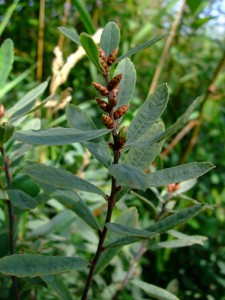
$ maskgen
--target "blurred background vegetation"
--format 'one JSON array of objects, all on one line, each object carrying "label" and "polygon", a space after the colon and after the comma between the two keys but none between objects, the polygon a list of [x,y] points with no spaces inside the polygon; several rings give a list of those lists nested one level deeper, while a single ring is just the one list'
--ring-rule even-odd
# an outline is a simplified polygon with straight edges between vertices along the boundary
[{"label": "blurred background vegetation", "polygon": [[[142,280],[164,287],[168,286],[182,299],[225,300],[225,185],[225,153],[224,149],[225,137],[225,0],[189,0],[185,1],[173,0],[116,0],[112,1],[100,0],[83,1],[79,0],[61,0],[19,1],[13,2],[0,0],[0,45],[7,38],[11,38],[14,43],[16,59],[10,77],[11,82],[26,71],[26,77],[1,97],[1,102],[8,108],[38,83],[52,77],[53,51],[57,45],[62,51],[64,59],[77,50],[76,45],[62,36],[57,28],[63,26],[76,29],[78,33],[85,31],[91,34],[110,21],[115,21],[121,29],[120,55],[121,54],[159,35],[169,35],[150,47],[132,57],[137,71],[137,83],[129,114],[126,121],[128,122],[155,84],[167,82],[170,90],[170,103],[162,118],[167,127],[179,117],[196,97],[203,96],[203,102],[184,129],[175,137],[168,139],[164,145],[162,160],[165,167],[192,161],[210,161],[216,165],[216,171],[206,174],[187,195],[200,201],[215,205],[214,210],[205,212],[185,225],[185,233],[206,235],[208,239],[204,246],[195,246],[172,250],[162,249],[153,252],[148,250],[142,259]],[[95,69],[84,56],[72,69],[66,82],[57,87],[55,98],[58,104],[71,95],[71,102],[89,111],[94,118],[98,119],[94,98],[95,92],[90,83],[98,76]],[[29,156],[61,167],[82,175],[84,168],[92,179],[96,177],[95,168],[99,168],[95,163],[90,167],[85,166],[89,155],[79,146],[54,147],[36,150]],[[40,115],[42,127],[50,127],[56,125],[65,126],[65,104],[59,109],[45,108]],[[20,187],[32,194],[38,193],[38,189],[23,176],[17,176],[13,183],[14,187]],[[30,218],[44,219],[43,213],[51,219],[59,207],[53,203],[43,209],[35,211]],[[47,246],[55,242],[46,238],[44,246],[35,241],[37,247],[44,247],[46,252]],[[125,270],[128,262],[126,257],[122,257],[120,262]],[[140,207],[140,215],[145,219],[149,215]],[[61,246],[58,240],[59,251],[64,251],[63,240]],[[125,291],[122,299],[131,299]],[[98,180],[102,180],[103,176],[100,168]],[[156,71],[160,75],[156,79]],[[63,233],[67,234],[65,227]],[[31,224],[34,228],[36,223]]]}]

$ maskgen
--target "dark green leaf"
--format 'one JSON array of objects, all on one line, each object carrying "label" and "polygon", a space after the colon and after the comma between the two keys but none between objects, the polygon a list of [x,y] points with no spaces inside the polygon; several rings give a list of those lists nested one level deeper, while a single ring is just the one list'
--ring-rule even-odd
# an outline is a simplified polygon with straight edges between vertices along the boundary
[{"label": "dark green leaf", "polygon": [[83,0],[73,0],[73,4],[74,4],[79,13],[79,16],[85,28],[89,34],[93,34],[95,31],[95,27],[92,21],[92,19],[87,8],[87,4],[86,6]]},{"label": "dark green leaf", "polygon": [[86,53],[89,58],[101,73],[104,73],[104,70],[99,61],[99,55],[97,46],[91,37],[92,36],[87,35],[86,33],[82,33],[80,36],[80,42]]},{"label": "dark green leaf", "polygon": [[71,29],[63,27],[58,27],[58,28],[64,35],[77,44],[80,45],[80,38],[76,31],[73,29]]},{"label": "dark green leaf", "polygon": [[117,58],[116,62],[118,62],[127,57],[129,57],[139,52],[155,43],[163,38],[167,36],[168,35],[163,35],[165,36],[161,36],[150,40],[146,42],[139,46],[138,46],[133,49],[129,51],[125,54]]},{"label": "dark green leaf", "polygon": [[30,209],[32,209],[36,207],[39,203],[32,197],[26,193],[21,190],[15,189],[10,189],[12,190],[8,190],[8,193],[10,201],[14,204],[13,205],[23,210]]},{"label": "dark green leaf", "polygon": [[112,165],[112,158],[109,149],[108,144],[104,141],[99,143],[90,142],[86,142],[82,143],[97,160],[103,165],[107,168]]},{"label": "dark green leaf", "polygon": [[120,83],[119,90],[117,97],[117,102],[118,100],[117,107],[127,104],[128,104],[133,94],[135,88],[136,78],[136,71],[134,65],[130,60],[131,59],[126,58],[119,63],[114,73],[114,77],[115,76],[122,73],[122,79]]},{"label": "dark green leaf", "polygon": [[[125,164],[135,166],[133,167],[138,167],[143,170],[146,170],[154,160],[159,153],[161,152],[163,141],[160,142],[151,144],[147,147],[142,147],[141,143],[139,147],[132,148],[127,155],[124,161]],[[147,139],[158,134],[159,134],[164,131],[164,124],[161,122],[155,124],[145,133],[143,139],[144,137]]]},{"label": "dark green leaf", "polygon": [[0,48],[0,86],[2,86],[4,84],[8,77],[11,71],[14,60],[14,48],[13,41],[10,39],[6,39],[3,43]]},{"label": "dark green leaf", "polygon": [[135,167],[123,164],[115,164],[109,167],[109,173],[115,177],[118,180],[119,184],[125,184],[131,188],[137,189],[146,190],[147,186],[148,183],[146,174],[140,169],[139,169]]},{"label": "dark green leaf", "polygon": [[161,84],[163,85],[158,86],[156,90],[153,94],[149,96],[141,107],[128,128],[128,134],[127,143],[131,143],[134,142],[146,133],[151,127],[156,122],[163,112],[167,104],[168,100],[168,89],[166,84]]},{"label": "dark green leaf", "polygon": [[14,131],[14,127],[11,123],[7,122],[5,122],[0,125],[0,146],[7,142],[11,137],[12,136]]},{"label": "dark green leaf", "polygon": [[34,277],[39,276],[52,275],[74,270],[78,270],[83,269],[88,266],[88,262],[83,259],[77,257],[47,256],[42,255],[22,254],[14,254],[14,255],[4,257],[4,258],[0,259],[0,273],[7,275],[14,275],[20,277]]},{"label": "dark green leaf", "polygon": [[51,194],[51,197],[56,199],[63,204],[68,208],[75,212],[83,221],[96,230],[99,230],[100,228],[98,223],[88,206],[85,203],[79,196],[75,191],[65,191],[57,190],[57,191]]},{"label": "dark green leaf", "polygon": [[161,170],[146,175],[148,178],[148,187],[157,187],[167,185],[171,183],[177,183],[201,176],[210,170],[215,167],[213,164],[206,162],[195,162],[187,164],[181,165],[174,167]]},{"label": "dark green leaf", "polygon": [[104,197],[105,196],[104,192],[100,190],[100,189],[89,182],[74,175],[67,171],[61,170],[57,168],[40,164],[33,164],[29,165],[24,168],[24,172],[30,176],[35,180],[38,182],[46,183],[58,189],[60,189],[71,190],[76,189],[100,195]]},{"label": "dark green leaf", "polygon": [[135,279],[136,280],[132,280],[131,283],[140,288],[148,295],[154,298],[154,299],[163,300],[179,300],[179,298],[168,291],[164,289],[159,287],[142,281]]},{"label": "dark green leaf", "polygon": [[112,22],[109,22],[104,28],[102,33],[100,42],[100,46],[105,53],[106,57],[108,57],[111,53],[111,52],[117,48],[118,48],[120,39],[120,32],[118,27],[116,23]]},{"label": "dark green leaf", "polygon": [[[123,246],[119,246],[119,247],[110,248],[106,248],[104,252],[103,251],[101,255],[98,262],[97,263],[95,273],[98,273],[102,271],[109,263],[121,250]],[[136,225],[138,217],[137,209],[133,207],[132,207],[128,209],[127,209],[120,214],[119,217],[117,217],[115,221],[120,224],[126,225],[127,226],[131,226],[131,227]],[[106,239],[105,243],[109,243],[114,241],[114,240],[118,239],[119,235],[115,233],[111,232],[109,232]]]},{"label": "dark green leaf", "polygon": [[47,283],[49,287],[51,287],[54,292],[56,293],[59,298],[59,299],[64,300],[73,300],[73,298],[69,290],[64,282],[61,277],[57,276],[49,275],[47,276],[41,276],[42,279]]},{"label": "dark green leaf", "polygon": [[14,135],[15,139],[25,143],[36,145],[62,145],[74,143],[81,142],[94,139],[103,135],[111,131],[107,129],[102,129],[90,131],[80,131],[75,129],[69,128],[63,128],[59,127],[57,128],[53,128],[42,130],[38,130],[20,131],[18,132]]}]

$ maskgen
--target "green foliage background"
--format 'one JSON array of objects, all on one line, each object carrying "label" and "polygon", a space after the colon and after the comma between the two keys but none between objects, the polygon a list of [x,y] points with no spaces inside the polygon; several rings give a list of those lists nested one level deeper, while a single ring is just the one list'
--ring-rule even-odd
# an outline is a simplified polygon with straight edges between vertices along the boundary
[{"label": "green foliage background", "polygon": [[[212,85],[214,75],[225,54],[225,39],[223,1],[202,1],[188,0],[187,5],[182,17],[160,77],[159,83],[168,82],[170,97],[169,105],[163,116],[165,123],[168,127],[179,117],[196,97],[203,95],[211,88],[201,110],[203,120],[197,144],[188,156],[185,161],[210,161],[216,165],[216,172],[206,175],[187,195],[215,206],[214,210],[205,212],[187,223],[183,229],[190,234],[206,235],[208,239],[204,246],[196,246],[177,249],[160,249],[156,251],[147,251],[141,259],[142,265],[136,270],[141,273],[144,281],[164,287],[169,286],[170,291],[177,292],[180,299],[224,299],[225,283],[225,231],[224,226],[225,206],[225,153],[224,149],[225,133],[225,77],[224,66],[220,68],[218,75]],[[121,54],[156,36],[168,34],[175,15],[180,5],[180,1],[171,0],[149,1],[96,1],[85,1],[73,0],[70,5],[66,26],[73,28],[78,32],[86,31],[90,34],[110,21],[116,22],[121,29]],[[19,231],[21,243],[25,249],[37,248],[45,254],[55,255],[59,254],[84,253],[86,248],[92,253],[88,241],[97,239],[85,231],[70,235],[71,232],[77,232],[76,226],[80,226],[80,221],[69,218],[67,223],[57,229],[51,228],[46,229],[46,236],[36,240],[34,235],[41,236],[38,232],[34,233],[33,240],[27,242],[24,238],[26,234],[26,225],[31,230],[37,227],[49,218],[55,217],[61,208],[58,202],[53,202],[35,210],[23,218]],[[38,1],[19,1],[0,38],[0,44],[9,37],[14,41],[16,60],[9,80],[12,80],[37,63],[37,54],[39,15],[40,6]],[[95,108],[94,96],[95,92],[90,83],[97,78],[97,73],[85,56],[72,70],[67,81],[57,91],[57,98],[65,88],[72,88],[72,103],[86,109],[96,121],[99,116]],[[130,111],[126,118],[127,123],[131,120],[133,114],[144,100],[147,94],[165,44],[166,38],[132,57],[137,71],[137,82]],[[52,76],[53,49],[57,45],[60,32],[56,28],[62,25],[64,10],[69,1],[51,1],[45,0],[45,13],[43,65],[42,81]],[[45,148],[44,160],[74,173],[83,172],[84,162],[87,154],[80,145],[69,146]],[[37,84],[36,68],[1,99],[7,109]],[[163,160],[164,167],[170,167],[179,163],[190,142],[193,130],[190,130]],[[18,175],[13,180],[13,187],[22,189],[32,195],[38,195],[39,188],[25,175]],[[41,117],[42,126],[52,127],[56,123],[61,126],[65,126],[64,110],[59,110],[55,115],[50,115],[43,109]],[[95,161],[89,166],[85,166],[87,179],[101,182],[104,177],[104,172]],[[110,266],[112,273],[116,265],[120,270],[114,276],[122,277],[129,264],[129,255],[125,253]],[[133,198],[129,206],[136,204],[144,223],[150,216],[144,204]],[[63,45],[63,54],[65,58],[77,49],[69,39],[65,39]],[[4,0],[0,5],[0,23],[10,5]],[[36,149],[26,157],[29,158],[39,157],[44,154],[40,149]],[[132,291],[127,289],[120,299],[128,300]],[[78,274],[74,274],[73,279],[65,278],[74,290],[73,281]],[[89,203],[98,210],[98,202],[93,198]],[[95,282],[99,288],[102,284],[100,276]],[[164,145],[165,149],[174,138],[169,138]],[[80,248],[74,249],[73,243],[80,244]],[[43,291],[39,299],[47,299]],[[4,247],[0,247],[1,256],[4,255]],[[148,197],[154,200],[154,195],[149,192]],[[106,282],[110,272],[106,272]],[[197,112],[192,118],[198,118]],[[15,165],[20,162],[19,157]],[[46,97],[50,94],[46,91]],[[167,239],[167,235],[161,239]],[[3,238],[1,244],[5,244]]]}]

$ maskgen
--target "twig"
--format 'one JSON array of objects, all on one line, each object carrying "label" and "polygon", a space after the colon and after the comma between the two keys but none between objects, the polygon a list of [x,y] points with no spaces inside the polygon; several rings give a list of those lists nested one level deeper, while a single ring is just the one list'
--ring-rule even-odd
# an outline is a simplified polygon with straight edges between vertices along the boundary
[{"label": "twig", "polygon": [[42,70],[43,62],[43,46],[44,28],[45,10],[45,0],[41,0],[40,2],[39,19],[39,26],[38,37],[38,41],[37,60],[37,79],[40,83],[42,80],[42,74],[43,68]]},{"label": "twig", "polygon": [[[15,251],[14,236],[14,211],[13,206],[11,203],[10,199],[8,199],[7,202],[8,211],[9,219],[9,234],[10,250],[10,254],[13,255]],[[6,156],[5,150],[3,146],[1,146],[0,149],[2,156],[4,165],[4,169],[7,185],[7,189],[10,190],[11,188],[11,179],[9,171],[9,164],[8,160]],[[15,294],[16,300],[20,300],[20,293],[18,287],[17,279],[15,276],[11,276],[12,281]]]},{"label": "twig", "polygon": [[225,52],[224,52],[222,57],[220,61],[219,61],[214,73],[210,81],[206,92],[203,99],[200,113],[198,119],[198,123],[194,130],[191,138],[187,148],[182,157],[180,161],[180,163],[184,163],[193,149],[197,143],[201,128],[203,121],[203,110],[204,104],[208,98],[209,94],[210,95],[212,88],[213,90],[213,85],[218,77],[222,69],[225,62]]},{"label": "twig", "polygon": [[159,79],[164,63],[168,56],[169,50],[172,43],[178,26],[186,4],[186,0],[183,0],[183,1],[180,8],[177,13],[171,28],[170,31],[169,36],[164,47],[162,55],[156,69],[149,91],[149,95],[153,93],[158,83]]}]

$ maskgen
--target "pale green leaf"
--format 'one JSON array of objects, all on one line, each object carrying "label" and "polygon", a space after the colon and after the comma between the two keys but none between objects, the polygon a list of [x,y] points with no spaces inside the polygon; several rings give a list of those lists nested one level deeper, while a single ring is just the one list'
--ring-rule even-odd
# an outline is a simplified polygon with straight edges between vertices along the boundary
[{"label": "pale green leaf", "polygon": [[115,76],[119,74],[122,74],[122,78],[120,82],[118,95],[117,96],[117,107],[124,105],[129,103],[133,94],[135,88],[136,80],[136,71],[134,65],[130,60],[131,59],[126,58],[119,63],[114,73],[114,77]]},{"label": "pale green leaf", "polygon": [[50,275],[46,276],[41,276],[42,279],[46,282],[48,286],[52,288],[52,289],[61,300],[73,300],[73,298],[68,288],[62,279],[62,278],[57,275],[53,276],[54,275]]},{"label": "pale green leaf", "polygon": [[49,82],[45,81],[37,87],[33,89],[20,99],[12,108],[7,111],[7,114],[11,116],[9,117],[12,118],[25,113],[26,111],[30,110],[33,105],[34,105],[36,101],[43,93],[46,90],[48,83]]},{"label": "pale green leaf", "polygon": [[106,57],[108,57],[111,53],[111,52],[117,48],[118,48],[120,39],[120,32],[118,27],[116,23],[112,22],[109,22],[104,28],[101,37],[100,42],[100,46],[105,53]]},{"label": "pale green leaf", "polygon": [[12,204],[20,209],[24,210],[28,209],[32,209],[36,207],[39,203],[32,197],[23,191],[21,190],[15,189],[11,189],[9,190],[8,191],[9,199],[12,203]]},{"label": "pale green leaf", "polygon": [[2,44],[0,48],[0,86],[4,86],[3,85],[7,79],[11,71],[14,60],[14,48],[13,41],[10,39],[6,39]]},{"label": "pale green leaf", "polygon": [[108,129],[102,129],[90,131],[81,131],[74,129],[70,128],[66,128],[56,127],[58,128],[53,128],[41,130],[37,130],[21,131],[17,132],[14,136],[15,139],[25,143],[36,145],[62,145],[74,143],[81,142],[94,139],[110,132],[110,130]]},{"label": "pale green leaf", "polygon": [[88,266],[88,262],[86,260],[76,257],[49,256],[28,254],[16,254],[4,257],[0,259],[0,273],[7,275],[12,275],[20,277],[34,277],[39,276],[52,275],[70,271],[83,269]]},{"label": "pale green leaf", "polygon": [[154,299],[163,300],[179,300],[179,298],[168,291],[164,289],[159,287],[142,281],[135,279],[136,280],[132,280],[131,283],[143,290],[146,294],[154,298]]},{"label": "pale green leaf", "polygon": [[[161,152],[163,141],[160,142],[151,144],[147,147],[142,147],[141,143],[139,147],[132,148],[127,155],[124,161],[125,164],[135,166],[133,167],[138,167],[143,170],[146,170],[154,160],[159,153]],[[143,138],[148,138],[160,133],[164,131],[164,124],[161,122],[157,123],[156,123],[144,134]]]},{"label": "pale green leaf", "polygon": [[[121,250],[123,246],[118,246],[120,247],[109,248],[107,247],[104,252],[103,251],[97,263],[95,273],[98,273],[102,271],[109,263]],[[132,207],[128,209],[127,209],[120,214],[116,219],[115,221],[120,224],[122,224],[128,226],[135,226],[137,222],[138,216],[137,209],[133,207]],[[115,233],[111,232],[110,231],[107,235],[105,243],[108,244],[108,243],[112,243],[113,241],[118,239],[119,235]]]},{"label": "pale green leaf", "polygon": [[148,185],[148,187],[157,187],[167,185],[173,183],[177,183],[195,178],[201,176],[213,168],[214,168],[214,165],[210,163],[206,162],[192,162],[194,163],[190,163],[174,167],[168,168],[151,173],[147,175]]},{"label": "pale green leaf", "polygon": [[88,34],[84,33],[83,32],[80,36],[80,42],[86,53],[89,58],[101,73],[104,73],[104,70],[99,61],[99,55],[97,46],[93,40]]},{"label": "pale green leaf", "polygon": [[68,208],[75,212],[83,221],[96,230],[97,230],[101,229],[96,219],[89,208],[76,192],[74,191],[66,190],[68,191],[57,190],[57,191],[51,194],[51,197],[56,199],[61,203],[65,205]]},{"label": "pale green leaf", "polygon": [[166,84],[161,84],[163,85],[158,86],[153,94],[149,96],[141,107],[128,128],[127,141],[127,143],[131,143],[134,142],[146,133],[151,127],[156,122],[163,112],[167,104],[168,100],[168,89]]},{"label": "pale green leaf", "polygon": [[67,171],[61,170],[57,168],[40,164],[32,164],[30,165],[29,165],[24,168],[24,172],[33,178],[35,181],[45,183],[59,189],[71,190],[76,189],[100,195],[104,197],[105,196],[104,192],[97,187],[86,180],[74,175]]},{"label": "pale green leaf", "polygon": [[0,27],[0,37],[7,26],[8,23],[11,19],[11,17],[13,13],[16,8],[19,1],[20,0],[14,0],[11,5],[7,7],[7,9],[4,13],[1,18]]},{"label": "pale green leaf", "polygon": [[141,45],[136,47],[133,49],[129,51],[123,55],[117,58],[116,62],[118,62],[137,53],[150,46],[157,42],[163,38],[167,36],[168,35],[164,35],[164,36],[157,37],[146,42]]},{"label": "pale green leaf", "polygon": [[136,189],[146,190],[148,182],[148,179],[144,171],[135,167],[123,164],[115,164],[109,167],[109,173],[116,178],[119,184],[125,184],[131,188]]},{"label": "pale green leaf", "polygon": [[147,139],[143,137],[140,138],[136,141],[134,141],[130,143],[126,143],[125,148],[126,149],[134,147],[140,147],[138,146],[142,145],[142,147],[147,147],[153,143],[161,141],[172,135],[177,132],[180,128],[182,128],[187,121],[194,110],[199,104],[202,100],[201,98],[197,98],[188,108],[185,112],[185,113],[180,116],[175,123],[166,130],[163,132]]},{"label": "pale green leaf", "polygon": [[76,31],[74,29],[70,29],[65,27],[58,27],[58,28],[64,35],[77,44],[80,45],[80,38]]},{"label": "pale green leaf", "polygon": [[89,142],[84,142],[82,143],[97,160],[103,165],[107,168],[112,165],[112,158],[109,149],[108,144],[104,141],[99,143]]}]

